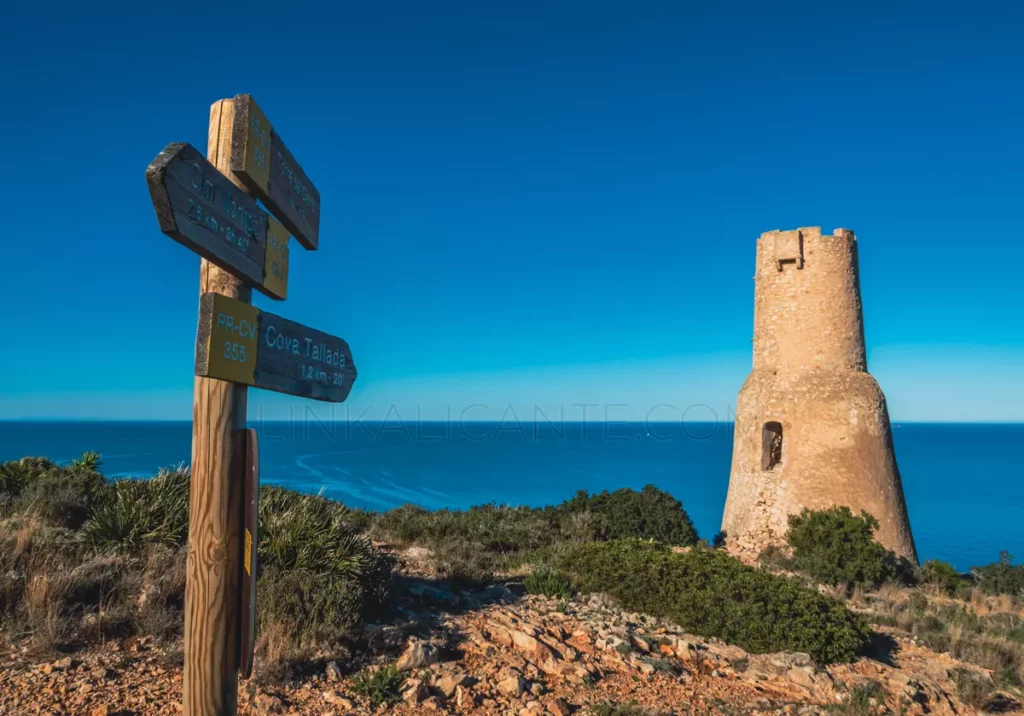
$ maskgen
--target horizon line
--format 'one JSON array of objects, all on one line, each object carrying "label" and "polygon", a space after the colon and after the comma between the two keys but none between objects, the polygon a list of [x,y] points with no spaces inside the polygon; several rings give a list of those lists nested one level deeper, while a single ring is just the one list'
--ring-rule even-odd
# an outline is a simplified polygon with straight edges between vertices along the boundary
[{"label": "horizon line", "polygon": [[[481,420],[468,418],[455,421],[441,419],[429,420],[411,420],[402,419],[394,420],[366,419],[346,420],[342,419],[330,420],[319,420],[314,418],[308,421],[323,424],[379,424],[392,423],[397,425],[406,424],[443,424],[452,422],[499,425],[504,423],[547,424],[606,424],[619,425],[628,424],[643,425],[647,424],[668,425],[672,424],[687,425],[732,425],[736,422],[732,420],[709,421],[653,420],[548,420]],[[0,424],[11,423],[192,423],[192,420],[176,418],[100,418],[66,417],[46,417],[44,418],[0,418]],[[1024,425],[1024,420],[900,420],[890,419],[890,426],[911,425]],[[271,423],[287,423],[305,419],[284,418],[280,419],[260,419],[246,422]]]}]

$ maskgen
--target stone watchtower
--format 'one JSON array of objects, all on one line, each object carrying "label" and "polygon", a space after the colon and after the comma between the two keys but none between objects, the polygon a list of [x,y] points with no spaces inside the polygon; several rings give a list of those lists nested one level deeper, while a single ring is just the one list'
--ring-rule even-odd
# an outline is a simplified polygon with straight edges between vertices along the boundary
[{"label": "stone watchtower", "polygon": [[722,526],[729,549],[743,557],[756,557],[767,545],[782,543],[788,528],[787,516],[805,509],[822,509],[837,505],[871,513],[881,523],[875,538],[898,555],[916,562],[916,554],[894,450],[885,397],[867,370],[856,239],[852,231],[838,228],[833,235],[822,235],[819,227],[764,233],[757,242],[753,368],[739,394],[736,412],[732,469]]}]

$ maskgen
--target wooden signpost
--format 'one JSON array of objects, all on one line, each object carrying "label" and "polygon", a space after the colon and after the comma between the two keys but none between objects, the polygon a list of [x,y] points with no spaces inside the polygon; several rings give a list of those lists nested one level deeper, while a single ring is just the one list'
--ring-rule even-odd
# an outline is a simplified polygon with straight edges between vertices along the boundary
[{"label": "wooden signpost", "polygon": [[235,112],[232,139],[231,169],[244,185],[262,200],[306,249],[318,249],[320,214],[320,198],[319,193],[296,162],[263,113],[249,95],[237,95],[234,99]]},{"label": "wooden signpost", "polygon": [[[207,159],[188,143],[169,144],[147,168],[146,178],[161,231],[202,256],[193,413],[192,477],[190,487],[182,710],[184,716],[231,716],[237,713],[237,675],[250,676],[253,660],[257,569],[259,462],[256,432],[246,427],[247,389],[251,386],[337,403],[348,398],[357,374],[347,342],[251,306],[251,287],[279,301],[287,297],[290,231],[306,249],[318,248],[321,200],[317,191],[249,95],[239,95],[234,99],[219,100],[211,106]],[[250,191],[270,209],[272,217],[258,205]]]},{"label": "wooden signpost", "polygon": [[347,342],[273,314],[261,311],[250,305],[215,293],[207,293],[201,297],[197,342],[195,375],[242,383],[256,387],[329,402],[342,402],[347,398],[357,374]]},{"label": "wooden signpost", "polygon": [[289,258],[288,233],[282,225],[258,206],[256,202],[237,187],[193,147],[185,143],[171,143],[147,167],[146,176],[155,210],[163,232],[218,266],[235,275],[274,299],[286,299]]}]

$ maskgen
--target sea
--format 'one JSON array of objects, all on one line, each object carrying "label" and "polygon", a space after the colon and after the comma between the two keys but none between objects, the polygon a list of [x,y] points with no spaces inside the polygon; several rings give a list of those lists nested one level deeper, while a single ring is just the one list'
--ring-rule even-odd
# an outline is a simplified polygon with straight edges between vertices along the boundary
[{"label": "sea", "polygon": [[[536,506],[561,502],[582,489],[592,492],[652,484],[680,499],[703,538],[711,539],[719,529],[728,484],[733,434],[731,423],[478,423],[320,422],[313,420],[253,424],[259,436],[262,482],[325,495],[351,506],[379,511],[410,503],[430,509],[462,508],[485,503]],[[1024,424],[905,424],[894,425],[894,442],[920,559],[944,559],[962,570],[998,560],[1002,550],[1024,557]],[[0,462],[34,454],[66,462],[89,450],[101,453],[103,473],[115,477],[145,477],[190,460],[191,422],[0,422]]]}]

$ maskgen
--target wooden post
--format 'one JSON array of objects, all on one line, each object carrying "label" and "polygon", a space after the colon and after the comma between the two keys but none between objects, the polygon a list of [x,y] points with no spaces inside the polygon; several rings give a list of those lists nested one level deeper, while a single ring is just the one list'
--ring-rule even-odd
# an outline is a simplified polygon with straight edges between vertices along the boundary
[{"label": "wooden post", "polygon": [[[184,634],[183,716],[233,716],[237,713],[238,659],[238,638],[240,623],[240,559],[242,548],[244,486],[238,478],[245,455],[234,450],[234,431],[246,429],[247,385],[201,377],[194,378],[192,465]],[[234,100],[220,100],[211,106],[207,156],[214,166],[241,188],[231,171],[231,138],[234,115]],[[216,292],[250,304],[252,288],[204,259],[201,263],[200,293]]]}]

